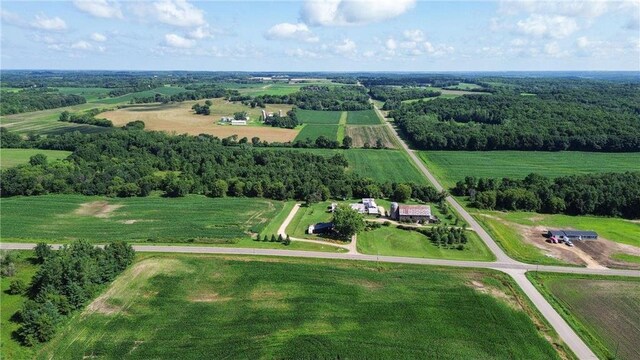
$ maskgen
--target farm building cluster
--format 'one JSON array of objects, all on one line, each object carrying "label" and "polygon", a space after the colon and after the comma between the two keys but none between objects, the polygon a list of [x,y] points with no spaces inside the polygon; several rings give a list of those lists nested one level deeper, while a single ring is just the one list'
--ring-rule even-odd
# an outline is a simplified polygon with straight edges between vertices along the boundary
[{"label": "farm building cluster", "polygon": [[247,120],[248,122],[249,118],[247,115],[246,119],[236,119],[233,117],[223,117],[225,116],[221,117],[220,122],[225,123],[236,126],[240,126],[247,125]]},{"label": "farm building cluster", "polygon": [[[395,202],[391,203],[391,207],[386,214],[384,208],[378,206],[373,198],[362,198],[361,202],[349,204],[349,207],[361,214],[369,215],[373,215],[378,217],[386,215],[390,220],[394,220],[400,222],[410,222],[420,224],[436,223],[440,220],[432,214],[430,205],[411,205],[399,204]],[[333,231],[333,224],[330,222],[321,222],[323,223],[312,224],[307,227],[307,234],[325,234]],[[339,205],[336,203],[332,203],[328,208],[329,212],[333,213]]]},{"label": "farm building cluster", "polygon": [[564,243],[569,246],[573,246],[572,241],[578,241],[597,240],[598,236],[596,232],[592,231],[563,230],[549,230],[546,236],[549,242],[554,243]]}]

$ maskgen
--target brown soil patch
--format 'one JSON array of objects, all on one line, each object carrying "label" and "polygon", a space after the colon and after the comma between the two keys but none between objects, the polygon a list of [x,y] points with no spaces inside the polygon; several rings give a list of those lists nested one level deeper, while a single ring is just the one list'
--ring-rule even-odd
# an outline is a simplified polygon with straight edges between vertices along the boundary
[{"label": "brown soil patch", "polygon": [[221,297],[218,293],[212,292],[205,293],[207,292],[203,293],[199,293],[193,296],[190,296],[188,299],[193,302],[215,302],[228,301],[232,299],[229,297]]},{"label": "brown soil patch", "polygon": [[586,253],[590,254],[597,262],[607,267],[630,269],[636,269],[640,270],[640,264],[627,262],[620,260],[614,259],[610,256],[617,253],[622,253],[636,256],[640,256],[640,248],[630,245],[617,243],[601,237],[594,241],[575,241],[574,244],[580,249]]},{"label": "brown soil patch", "polygon": [[467,284],[479,292],[490,295],[504,302],[509,306],[514,309],[519,310],[524,310],[520,304],[514,296],[507,294],[503,291],[494,287],[485,285],[485,284],[478,280],[473,280]]},{"label": "brown soil patch", "polygon": [[396,148],[393,136],[386,125],[348,125],[346,128],[346,135],[350,136],[353,140],[352,146],[358,148],[364,147],[364,143],[368,143],[371,147],[375,147],[378,138],[380,138],[385,146],[392,149]]},{"label": "brown soil patch", "polygon": [[[197,115],[191,111],[191,106],[199,101],[189,101],[178,104],[160,105],[142,105],[128,107],[102,113],[96,116],[100,118],[105,118],[111,120],[115,126],[122,126],[131,121],[140,120],[144,122],[146,129],[181,134],[187,133],[191,135],[208,134],[222,138],[237,135],[239,139],[245,137],[249,139],[258,136],[261,140],[283,142],[292,141],[298,134],[298,130],[274,128],[269,126],[261,126],[257,121],[260,116],[260,108],[252,109],[241,104],[230,103],[220,99],[213,99],[214,102],[211,115],[207,116]],[[251,120],[250,125],[244,126],[218,125],[221,116],[232,116],[235,111],[247,111]],[[266,111],[271,112],[281,109],[285,112],[291,109],[291,105],[282,105],[276,108],[267,106]],[[200,99],[201,104],[205,101]]]},{"label": "brown soil patch", "polygon": [[92,216],[100,218],[108,218],[112,212],[124,205],[112,205],[105,201],[93,201],[95,202],[85,203],[81,204],[79,208],[74,211],[75,214],[85,216]]}]

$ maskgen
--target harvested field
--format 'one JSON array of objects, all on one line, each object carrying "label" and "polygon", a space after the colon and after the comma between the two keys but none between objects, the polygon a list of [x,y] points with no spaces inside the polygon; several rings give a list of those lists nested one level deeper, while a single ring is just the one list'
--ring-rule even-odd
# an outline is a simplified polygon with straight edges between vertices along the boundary
[{"label": "harvested field", "polygon": [[[203,104],[205,100],[162,105],[157,104],[130,106],[120,109],[103,113],[97,116],[111,120],[115,126],[122,126],[129,122],[136,120],[142,120],[148,130],[153,130],[197,135],[202,133],[217,136],[221,138],[236,135],[240,138],[244,137],[251,138],[256,136],[263,140],[270,141],[284,142],[293,140],[298,135],[298,130],[276,128],[260,125],[260,109],[253,109],[238,103],[231,103],[221,99],[213,99],[213,104],[210,116],[195,115],[191,109],[193,104],[198,103]],[[221,116],[230,116],[239,111],[246,111],[250,118],[250,126],[218,125]],[[265,110],[269,112],[276,112],[281,109],[284,113],[291,109],[291,105],[278,105],[268,105]]]},{"label": "harvested field", "polygon": [[640,359],[640,349],[637,345],[640,341],[640,280],[631,278],[601,277],[546,273],[537,273],[529,277],[533,282],[550,301],[551,303],[598,356],[603,359]]},{"label": "harvested field", "polygon": [[381,139],[385,147],[393,149],[397,148],[393,137],[386,125],[377,125],[375,126],[347,126],[346,135],[350,136],[353,140],[353,148],[359,148],[364,147],[364,145],[368,143],[372,148],[376,145],[377,139]]}]

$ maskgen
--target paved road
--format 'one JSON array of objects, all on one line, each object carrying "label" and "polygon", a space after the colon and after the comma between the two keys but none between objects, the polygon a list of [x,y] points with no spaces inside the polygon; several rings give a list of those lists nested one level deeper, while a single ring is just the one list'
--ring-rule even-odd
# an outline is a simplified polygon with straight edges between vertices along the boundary
[{"label": "paved road", "polygon": [[[540,312],[554,328],[562,339],[576,355],[580,359],[598,359],[595,355],[582,340],[528,280],[524,274],[526,270],[519,268],[526,265],[512,259],[505,253],[491,237],[467,211],[452,197],[448,196],[446,200],[464,219],[479,236],[496,257],[497,263],[503,264],[507,266],[506,268],[500,268],[500,270],[507,272],[523,290]],[[424,164],[412,150],[408,146],[400,136],[390,122],[386,122],[399,143],[420,170],[429,180],[438,191],[442,191],[443,187],[431,173]],[[374,104],[374,108],[379,117],[384,120],[384,116]]]}]

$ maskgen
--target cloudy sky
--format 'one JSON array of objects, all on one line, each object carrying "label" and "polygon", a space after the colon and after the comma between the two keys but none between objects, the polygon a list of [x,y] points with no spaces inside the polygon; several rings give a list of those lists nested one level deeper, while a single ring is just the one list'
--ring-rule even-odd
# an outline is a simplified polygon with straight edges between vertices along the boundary
[{"label": "cloudy sky", "polygon": [[121,1],[110,0],[42,1],[3,1],[1,5],[1,69],[122,69],[145,70],[352,71],[590,70],[640,70],[640,0],[614,1],[433,1],[395,0],[255,1],[197,1],[175,0]]}]

